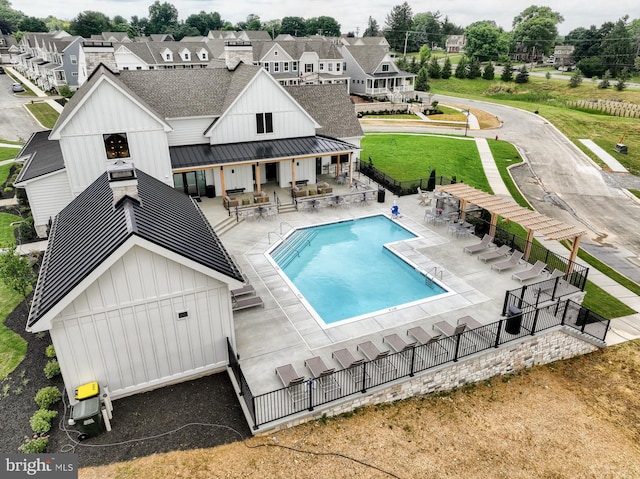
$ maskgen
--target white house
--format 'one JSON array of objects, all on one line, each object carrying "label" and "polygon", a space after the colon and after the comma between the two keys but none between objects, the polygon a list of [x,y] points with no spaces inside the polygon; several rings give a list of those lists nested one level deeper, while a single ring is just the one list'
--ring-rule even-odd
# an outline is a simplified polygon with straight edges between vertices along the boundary
[{"label": "white house", "polygon": [[228,363],[227,342],[235,344],[230,290],[242,285],[243,278],[194,200],[125,162],[118,162],[111,166],[60,212],[53,223],[27,324],[27,330],[33,333],[48,331],[54,345],[69,399],[74,403],[74,388],[93,381],[108,387],[114,399],[223,370]]},{"label": "white house", "polygon": [[103,66],[94,71],[66,106],[49,136],[50,145],[44,145],[41,133],[28,142],[17,157],[27,160],[15,184],[27,190],[38,236],[45,236],[48,225],[63,204],[79,195],[114,162],[122,159],[134,162],[137,167],[155,178],[192,196],[202,196],[211,193],[222,197],[229,188],[260,192],[266,183],[286,189],[299,179],[314,182],[325,166],[345,157],[350,164],[359,156],[359,141],[363,134],[344,85],[318,85],[320,94],[291,94],[261,67],[230,63],[226,68],[126,71],[115,73]]}]

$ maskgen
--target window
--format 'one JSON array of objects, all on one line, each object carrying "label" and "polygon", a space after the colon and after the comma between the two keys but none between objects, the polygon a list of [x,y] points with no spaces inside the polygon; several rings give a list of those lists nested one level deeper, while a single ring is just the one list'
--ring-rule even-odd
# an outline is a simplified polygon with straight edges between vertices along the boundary
[{"label": "window", "polygon": [[126,158],[130,157],[128,142],[126,133],[118,133],[114,134],[104,134],[103,136],[107,158],[111,160],[113,159]]},{"label": "window", "polygon": [[324,71],[324,63],[320,63],[319,66],[319,71]]},{"label": "window", "polygon": [[138,66],[137,65],[136,70],[142,70],[142,66]]},{"label": "window", "polygon": [[274,72],[279,72],[279,68],[280,64],[276,62],[275,64],[274,62]]},{"label": "window", "polygon": [[74,55],[70,55],[70,60],[72,65],[76,65],[77,63],[77,57]]},{"label": "window", "polygon": [[287,72],[289,71],[289,63],[287,62],[286,61],[283,65],[283,69],[286,73]]},{"label": "window", "polygon": [[388,72],[389,70],[389,65],[387,64],[383,64],[382,67],[382,71],[384,72]]},{"label": "window", "polygon": [[257,129],[257,133],[260,134],[269,133],[273,133],[273,128],[272,113],[258,113],[256,115]]},{"label": "window", "polygon": [[333,71],[333,65],[334,64],[330,63],[328,65],[328,71],[331,72]]},{"label": "window", "polygon": [[123,66],[122,69],[125,70],[129,70],[129,67],[127,66]]},{"label": "window", "polygon": [[346,71],[347,69],[347,65],[345,61],[343,64],[343,71]]},{"label": "window", "polygon": [[341,69],[341,65],[342,64],[338,63],[336,65],[336,71],[338,71],[338,73]]},{"label": "window", "polygon": [[185,61],[189,61],[190,59],[190,53],[186,52],[184,52],[183,55],[183,60]]},{"label": "window", "polygon": [[296,61],[293,62],[293,66],[292,70],[295,71],[293,72],[298,71],[298,62]]},{"label": "window", "polygon": [[269,71],[269,64],[266,62],[265,61],[264,66],[265,70],[268,71]]},{"label": "window", "polygon": [[304,65],[305,71],[305,73],[313,73],[314,69],[313,68],[313,64],[306,64]]}]

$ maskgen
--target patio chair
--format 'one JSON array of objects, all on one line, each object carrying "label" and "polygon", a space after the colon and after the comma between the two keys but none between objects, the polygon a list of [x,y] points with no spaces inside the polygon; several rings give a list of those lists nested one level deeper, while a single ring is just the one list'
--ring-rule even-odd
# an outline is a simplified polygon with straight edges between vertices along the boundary
[{"label": "patio chair", "polygon": [[365,357],[376,367],[383,376],[396,371],[395,367],[388,358],[389,350],[382,351],[371,341],[366,341],[366,342],[358,344],[357,349],[362,352]]},{"label": "patio chair", "polygon": [[495,269],[499,272],[515,267],[523,257],[523,253],[519,251],[514,251],[508,259],[491,265],[491,269]]},{"label": "patio chair", "polygon": [[472,254],[480,252],[488,248],[493,245],[493,236],[485,234],[480,242],[472,245],[469,245],[463,248],[463,251]]},{"label": "patio chair", "polygon": [[426,331],[420,326],[416,326],[407,330],[407,334],[412,337],[422,344],[428,344],[437,340],[441,337],[441,334],[430,334]]},{"label": "patio chair", "polygon": [[[363,379],[363,364],[365,360],[362,358],[356,359],[348,349],[344,348],[343,349],[337,350],[332,353],[332,357],[337,360],[341,367],[347,371],[356,385],[362,385]],[[368,385],[369,375],[365,372],[365,387]]]},{"label": "patio chair", "polygon": [[415,346],[417,341],[415,341],[408,343],[403,340],[398,334],[394,333],[383,337],[383,342],[388,344],[396,352],[400,352],[410,350]]},{"label": "patio chair", "polygon": [[317,383],[320,387],[326,397],[331,394],[336,392],[340,392],[341,388],[340,385],[334,376],[335,368],[328,368],[321,357],[316,356],[306,360],[304,364],[308,367]]},{"label": "patio chair", "polygon": [[282,383],[287,389],[287,391],[295,407],[300,403],[306,404],[308,388],[304,383],[305,381],[305,377],[298,374],[292,364],[286,364],[276,368],[276,372]]},{"label": "patio chair", "polygon": [[247,298],[242,299],[238,299],[232,296],[232,311],[237,311],[241,310],[261,306],[259,307],[264,307],[263,300],[259,296],[255,296]]},{"label": "patio chair", "polygon": [[424,366],[439,364],[443,355],[447,354],[447,348],[438,341],[442,335],[441,333],[430,334],[420,326],[416,326],[407,330],[407,334],[422,344],[415,349],[416,356],[419,361],[417,367],[421,368]]},{"label": "patio chair", "polygon": [[437,329],[441,331],[445,336],[450,337],[458,335],[464,332],[467,328],[466,323],[457,324],[455,327],[446,321],[439,321],[434,324],[433,327],[434,330]]},{"label": "patio chair", "polygon": [[508,245],[503,245],[496,249],[497,250],[489,251],[484,253],[480,253],[476,258],[485,262],[496,259],[504,257],[512,250]]},{"label": "patio chair", "polygon": [[232,297],[236,298],[240,296],[250,295],[251,294],[255,294],[255,289],[251,284],[247,284],[239,288],[230,291]]},{"label": "patio chair", "polygon": [[547,266],[545,262],[538,260],[531,268],[518,272],[512,274],[512,278],[519,280],[521,284],[523,281],[532,279],[541,276]]},{"label": "patio chair", "polygon": [[427,206],[431,204],[431,199],[428,192],[427,191],[423,191],[420,187],[417,187],[419,205],[423,206]]}]

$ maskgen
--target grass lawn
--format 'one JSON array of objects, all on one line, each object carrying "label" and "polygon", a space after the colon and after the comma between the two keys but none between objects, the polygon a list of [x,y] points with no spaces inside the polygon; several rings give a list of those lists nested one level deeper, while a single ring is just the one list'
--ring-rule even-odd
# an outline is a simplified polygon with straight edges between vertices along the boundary
[{"label": "grass lawn", "polygon": [[383,134],[367,134],[361,144],[363,150],[360,158],[371,158],[375,167],[400,181],[429,177],[431,170],[435,168],[437,176],[456,177],[457,180],[486,191],[491,191],[482,167],[476,146],[473,140],[454,137],[442,137],[429,135]]},{"label": "grass lawn", "polygon": [[59,116],[58,112],[45,102],[39,102],[35,103],[26,105],[29,110],[40,123],[46,128],[53,128]]},{"label": "grass lawn", "polygon": [[[0,184],[4,183],[7,179],[8,179],[11,168],[12,167],[14,163],[7,163],[9,164],[0,165]],[[0,159],[2,159],[2,153],[0,150]],[[17,152],[19,150],[13,150]]]},{"label": "grass lawn", "polygon": [[0,245],[6,245],[15,243],[15,239],[13,231],[14,227],[9,225],[13,222],[20,221],[23,219],[19,216],[0,212]]},{"label": "grass lawn", "polygon": [[0,380],[4,379],[7,375],[13,371],[23,359],[26,353],[26,342],[16,333],[4,326],[4,322],[6,318],[22,301],[22,297],[4,286],[0,284]]},{"label": "grass lawn", "polygon": [[0,147],[0,161],[2,161],[15,158],[16,156],[20,151],[20,149],[16,148],[10,148]]}]

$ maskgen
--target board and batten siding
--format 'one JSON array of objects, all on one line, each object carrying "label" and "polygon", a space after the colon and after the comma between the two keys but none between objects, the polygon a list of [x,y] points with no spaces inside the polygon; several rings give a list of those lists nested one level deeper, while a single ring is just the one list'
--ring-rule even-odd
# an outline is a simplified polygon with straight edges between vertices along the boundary
[{"label": "board and batten siding", "polygon": [[[75,387],[95,380],[109,388],[113,398],[118,398],[224,369],[228,361],[226,343],[227,336],[235,344],[229,288],[227,284],[136,245],[126,253],[82,293],[53,320],[50,332],[70,399]],[[177,313],[187,311],[187,317],[180,319]]]},{"label": "board and batten siding", "polygon": [[[219,144],[311,136],[316,136],[315,123],[306,113],[267,73],[263,72],[251,83],[249,87],[237,101],[216,124],[211,131],[210,144]],[[273,133],[257,134],[256,113],[273,113]]]},{"label": "board and batten siding", "polygon": [[39,237],[46,237],[48,221],[56,216],[73,198],[67,175],[66,170],[62,170],[33,180],[26,185],[26,190],[34,221],[34,225]]},{"label": "board and batten siding", "polygon": [[214,120],[214,116],[210,117],[193,118],[175,119],[166,120],[174,130],[167,134],[169,146],[196,145],[209,143],[209,139],[204,134]]}]

